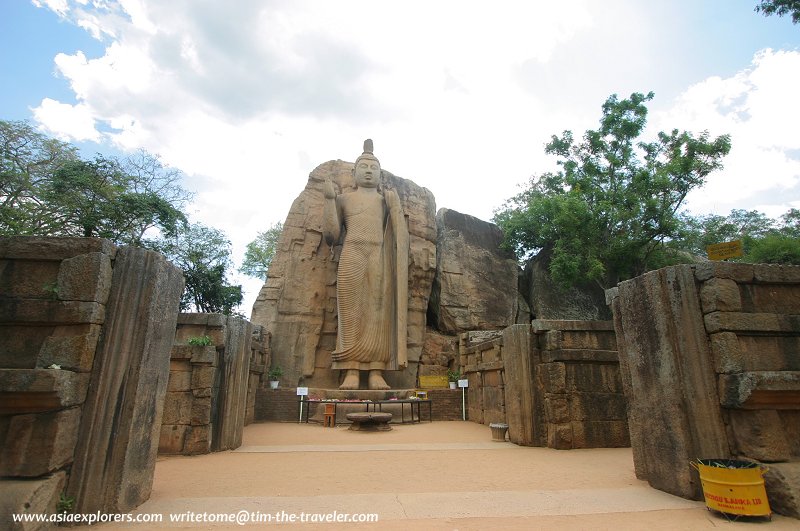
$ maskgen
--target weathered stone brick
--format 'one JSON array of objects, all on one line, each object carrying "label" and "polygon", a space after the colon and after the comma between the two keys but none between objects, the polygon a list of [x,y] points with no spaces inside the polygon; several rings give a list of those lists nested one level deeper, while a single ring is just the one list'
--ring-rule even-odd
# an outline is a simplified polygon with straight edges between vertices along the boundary
[{"label": "weathered stone brick", "polygon": [[61,471],[36,480],[26,479],[5,479],[0,482],[0,513],[10,521],[5,522],[9,531],[36,531],[49,528],[48,524],[31,522],[25,523],[10,523],[11,514],[35,514],[48,515],[55,514],[60,495],[63,491],[67,472]]},{"label": "weathered stone brick", "polygon": [[734,373],[744,371],[744,361],[741,350],[739,347],[739,340],[736,333],[731,332],[720,332],[709,335],[716,373]]},{"label": "weathered stone brick", "polygon": [[569,395],[570,413],[571,420],[584,421],[621,420],[626,419],[627,415],[626,408],[626,401],[624,395],[615,393],[572,393]]},{"label": "weathered stone brick", "polygon": [[201,398],[194,398],[191,407],[190,425],[205,425],[211,423],[211,397],[205,397]]},{"label": "weathered stone brick", "polygon": [[106,303],[111,285],[112,275],[111,258],[106,254],[97,252],[75,256],[62,261],[58,272],[58,296],[60,300],[92,301],[104,304]]},{"label": "weathered stone brick", "polygon": [[5,432],[5,439],[0,450],[0,476],[38,477],[63,467],[71,462],[76,444],[81,412],[79,408],[69,408],[57,412],[20,415],[3,418],[8,426],[4,429],[0,429],[0,433]]},{"label": "weathered stone brick", "polygon": [[167,392],[164,402],[162,424],[189,424],[192,414],[192,406],[194,398],[191,392]]},{"label": "weathered stone brick", "polygon": [[191,391],[191,371],[172,371],[171,369],[167,391],[170,392]]},{"label": "weathered stone brick", "polygon": [[71,371],[52,369],[0,369],[0,414],[17,414],[50,411],[81,404],[85,399],[90,375],[77,373]]},{"label": "weathered stone brick", "polygon": [[732,430],[740,454],[744,455],[751,459],[768,462],[787,461],[791,458],[791,449],[785,434],[782,423],[777,411],[773,410],[732,410],[729,415]]},{"label": "weathered stone brick", "polygon": [[183,453],[186,436],[191,427],[187,425],[180,425],[162,424],[160,435],[158,452],[161,454],[179,454]]},{"label": "weathered stone brick", "polygon": [[702,284],[700,291],[700,296],[703,312],[708,313],[716,311],[740,311],[743,307],[738,285],[733,279],[712,278]]},{"label": "weathered stone brick", "polygon": [[630,446],[630,439],[627,421],[623,420],[608,420],[606,421],[574,421],[571,423],[573,437],[572,448],[605,448],[626,447]]},{"label": "weathered stone brick", "polygon": [[772,264],[754,264],[754,278],[756,282],[773,283],[800,283],[800,266]]},{"label": "weathered stone brick", "polygon": [[771,509],[783,515],[795,518],[800,518],[800,462],[795,461],[790,463],[771,463],[764,477],[766,490],[768,494]]},{"label": "weathered stone brick", "polygon": [[571,449],[573,440],[572,427],[570,423],[560,424],[551,424],[546,425],[548,426],[547,439],[547,447],[555,449]]},{"label": "weathered stone brick", "polygon": [[208,388],[213,386],[217,370],[216,367],[201,365],[203,366],[194,366],[192,371],[191,384],[192,389]]},{"label": "weathered stone brick", "polygon": [[754,269],[753,264],[741,264],[728,262],[710,261],[693,265],[696,278],[701,281],[705,281],[714,277],[734,280],[738,282],[752,282],[754,275]]},{"label": "weathered stone brick", "polygon": [[545,398],[545,409],[546,421],[552,424],[560,424],[570,422],[570,416],[569,403],[566,396],[549,396]]},{"label": "weathered stone brick", "polygon": [[211,440],[211,425],[206,425],[204,426],[191,426],[187,432],[184,447],[184,454],[191,455],[205,454],[210,452]]},{"label": "weathered stone brick", "polygon": [[541,370],[544,392],[549,393],[566,393],[566,369],[564,363],[547,363],[539,366],[540,370]]},{"label": "weathered stone brick", "polygon": [[65,369],[81,372],[87,372],[91,371],[101,331],[101,324],[82,324],[81,325],[61,326],[55,327],[52,334],[47,337],[42,345],[38,355],[38,367],[45,367],[56,364]]}]

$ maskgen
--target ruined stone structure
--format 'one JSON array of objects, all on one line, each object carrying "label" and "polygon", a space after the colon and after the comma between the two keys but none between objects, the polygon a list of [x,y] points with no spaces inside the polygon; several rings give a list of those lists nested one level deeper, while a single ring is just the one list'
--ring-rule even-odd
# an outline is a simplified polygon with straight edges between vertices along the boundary
[{"label": "ruined stone structure", "polygon": [[[282,385],[336,388],[340,384],[338,371],[331,371],[331,352],[335,351],[337,331],[335,280],[341,246],[328,247],[322,238],[323,187],[326,180],[331,180],[342,194],[354,190],[352,170],[354,164],[341,161],[330,161],[319,166],[310,175],[305,189],[295,201],[286,220],[278,249],[270,267],[269,276],[254,305],[251,317],[252,323],[263,326],[270,334],[273,364],[281,366],[284,371]],[[388,371],[385,375],[387,383],[393,388],[412,388],[416,386],[417,370],[424,339],[426,311],[436,265],[436,234],[434,198],[428,190],[383,170],[381,179],[398,194],[409,232],[407,346],[408,368],[402,371]]]},{"label": "ruined stone structure", "polygon": [[14,512],[52,513],[62,491],[75,500],[75,512],[125,512],[149,498],[157,447],[157,438],[167,384],[169,356],[183,281],[180,271],[155,252],[130,247],[118,248],[106,240],[85,238],[12,238],[0,238],[0,321],[4,330],[0,337],[0,475],[7,477],[0,485],[0,501],[5,515]]},{"label": "ruined stone structure", "polygon": [[614,333],[611,321],[548,321],[536,320],[530,325],[516,325],[506,328],[500,336],[476,341],[473,334],[463,334],[460,347],[461,363],[469,380],[470,420],[487,424],[501,422],[508,424],[510,441],[523,445],[544,446],[559,449],[629,446],[626,416],[626,404],[619,373]]},{"label": "ruined stone structure", "polygon": [[623,283],[609,293],[618,341],[623,381],[629,402],[629,422],[636,474],[656,488],[687,498],[701,499],[701,486],[696,472],[686,465],[692,459],[741,458],[771,463],[765,478],[771,508],[779,513],[800,518],[800,311],[800,267],[711,262],[659,269]]},{"label": "ruined stone structure", "polygon": [[[159,453],[192,455],[237,448],[241,445],[243,426],[253,419],[256,389],[266,383],[263,377],[268,361],[260,327],[255,328],[244,319],[218,314],[194,314],[182,313],[179,317],[170,359],[170,373],[160,434]],[[191,341],[203,343],[202,338],[208,338],[209,345],[192,345]]]}]

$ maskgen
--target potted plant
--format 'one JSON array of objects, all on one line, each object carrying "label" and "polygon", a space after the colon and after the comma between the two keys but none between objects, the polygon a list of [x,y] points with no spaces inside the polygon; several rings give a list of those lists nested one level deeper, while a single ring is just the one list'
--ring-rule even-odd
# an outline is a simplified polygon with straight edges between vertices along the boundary
[{"label": "potted plant", "polygon": [[458,380],[461,379],[461,374],[459,370],[448,370],[447,375],[450,387],[450,389],[456,389]]},{"label": "potted plant", "polygon": [[273,389],[277,389],[279,385],[279,379],[284,374],[280,366],[275,366],[274,368],[270,368],[268,372],[268,379],[270,383],[270,387]]}]

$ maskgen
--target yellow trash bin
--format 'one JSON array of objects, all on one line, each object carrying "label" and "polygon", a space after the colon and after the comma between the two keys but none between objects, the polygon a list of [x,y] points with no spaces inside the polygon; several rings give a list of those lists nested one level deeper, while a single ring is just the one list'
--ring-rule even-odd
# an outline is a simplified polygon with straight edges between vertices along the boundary
[{"label": "yellow trash bin", "polygon": [[699,459],[691,464],[698,470],[707,507],[713,510],[729,514],[751,516],[772,516],[766,493],[763,477],[766,468],[758,463],[726,459]]}]

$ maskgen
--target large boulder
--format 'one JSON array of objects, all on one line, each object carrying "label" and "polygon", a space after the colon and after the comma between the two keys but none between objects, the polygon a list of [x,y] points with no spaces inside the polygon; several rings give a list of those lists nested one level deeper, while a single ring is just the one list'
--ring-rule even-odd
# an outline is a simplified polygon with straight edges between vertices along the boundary
[{"label": "large boulder", "polygon": [[[327,246],[322,235],[323,183],[329,178],[342,194],[355,189],[352,174],[353,163],[337,160],[324,163],[312,171],[305,188],[294,202],[283,226],[284,230],[269,270],[268,277],[253,307],[251,321],[271,334],[272,365],[280,365],[284,372],[282,379],[283,384],[327,388],[339,387],[339,371],[331,371],[331,353],[335,348],[337,331],[336,272],[341,246]],[[384,170],[381,175],[385,185],[397,191],[408,223],[410,249],[408,282],[408,368],[401,371],[386,371],[386,381],[394,388],[414,388],[416,383],[417,369],[424,341],[426,312],[436,266],[436,248],[435,199],[430,191]]]},{"label": "large boulder", "polygon": [[441,332],[455,334],[470,330],[501,329],[517,322],[529,322],[527,316],[518,317],[518,268],[513,252],[505,251],[500,248],[503,237],[502,232],[496,225],[456,211],[442,208],[436,215],[438,236],[437,247],[437,272],[434,280],[429,311],[429,323]]},{"label": "large boulder", "polygon": [[543,249],[526,264],[522,277],[521,288],[530,307],[530,311],[534,319],[555,320],[611,320],[611,312],[605,302],[605,290],[598,285],[586,284],[568,288],[564,288],[558,285],[552,278],[549,271],[552,253],[549,249]]}]

